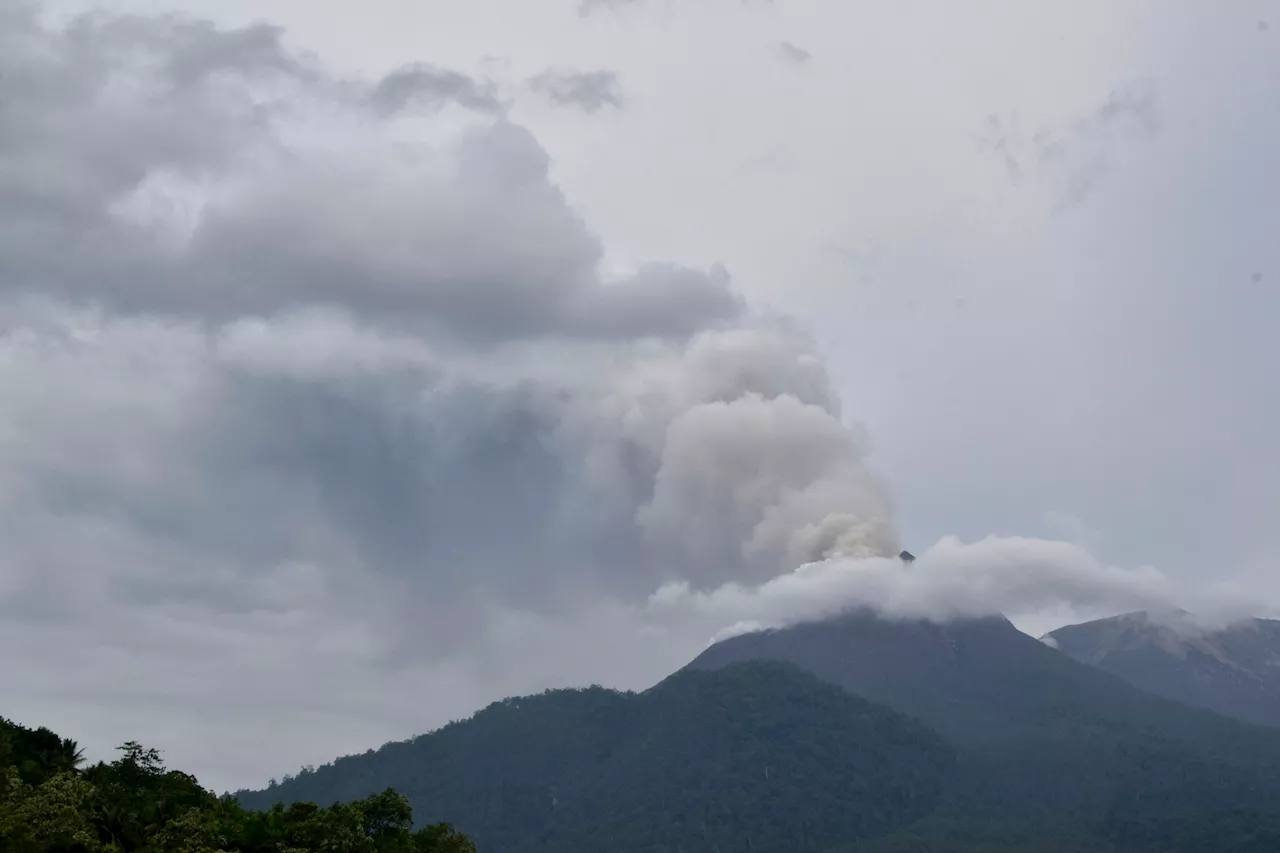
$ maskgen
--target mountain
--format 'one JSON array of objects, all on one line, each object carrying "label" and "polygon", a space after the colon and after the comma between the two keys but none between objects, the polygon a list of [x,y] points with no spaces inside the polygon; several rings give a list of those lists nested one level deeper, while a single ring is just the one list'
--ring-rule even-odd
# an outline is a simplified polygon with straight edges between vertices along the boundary
[{"label": "mountain", "polygon": [[1280,735],[1152,695],[1102,670],[1085,665],[1024,634],[1002,617],[947,623],[885,619],[868,612],[853,612],[834,619],[734,637],[706,649],[688,668],[708,671],[749,660],[786,661],[866,698],[923,721],[958,747],[961,783],[948,804],[921,827],[936,836],[986,839],[1054,837],[1084,842],[1083,834],[1129,850],[1261,849],[1280,842]]},{"label": "mountain", "polygon": [[392,785],[428,820],[449,819],[488,853],[604,853],[702,851],[812,851],[818,853],[1022,853],[1109,851],[1113,853],[1270,853],[1280,849],[1280,734],[1152,695],[1105,671],[1079,663],[997,618],[939,624],[852,613],[835,619],[735,637],[712,646],[682,670],[648,691],[636,694],[592,688],[507,700],[429,735],[336,761],[260,792],[239,792],[238,800],[255,809],[277,800],[351,801]]},{"label": "mountain", "polygon": [[279,800],[350,801],[392,785],[428,820],[446,819],[473,838],[480,850],[495,853],[627,853],[631,851],[825,851],[837,844],[886,835],[934,812],[955,782],[956,751],[922,724],[856,697],[790,665],[752,661],[713,671],[683,671],[642,693],[621,693],[599,688],[557,691],[493,704],[470,718],[429,734],[307,772],[262,792],[240,792],[236,797],[249,808],[263,808]]},{"label": "mountain", "polygon": [[1160,719],[1162,727],[1200,733],[1209,717],[1151,697],[1114,677],[1078,663],[1016,629],[1006,618],[996,617],[940,623],[924,620],[885,619],[867,611],[856,611],[831,619],[735,636],[711,646],[688,665],[691,670],[711,670],[746,660],[786,661],[861,696],[921,720],[960,745],[981,746],[1038,737],[1049,731],[1065,736],[1112,738],[1147,728]]},{"label": "mountain", "polygon": [[1256,619],[1217,630],[1203,629],[1190,614],[1178,613],[1162,616],[1139,612],[1057,629],[1042,639],[1076,660],[1111,673],[1151,693],[1258,724],[1280,727],[1280,621]]}]

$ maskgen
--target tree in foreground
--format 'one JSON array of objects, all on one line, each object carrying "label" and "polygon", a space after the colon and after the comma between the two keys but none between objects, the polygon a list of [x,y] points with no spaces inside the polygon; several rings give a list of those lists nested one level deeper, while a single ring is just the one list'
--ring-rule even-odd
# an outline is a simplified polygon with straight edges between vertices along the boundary
[{"label": "tree in foreground", "polygon": [[0,718],[0,849],[8,853],[476,853],[470,839],[444,823],[413,830],[411,806],[403,796],[390,789],[357,802],[321,807],[309,802],[275,807],[262,813],[248,811],[231,797],[219,797],[201,787],[194,777],[165,767],[158,752],[131,741],[121,747],[119,759],[80,770],[83,756],[75,742],[58,737],[47,729],[28,729]]}]

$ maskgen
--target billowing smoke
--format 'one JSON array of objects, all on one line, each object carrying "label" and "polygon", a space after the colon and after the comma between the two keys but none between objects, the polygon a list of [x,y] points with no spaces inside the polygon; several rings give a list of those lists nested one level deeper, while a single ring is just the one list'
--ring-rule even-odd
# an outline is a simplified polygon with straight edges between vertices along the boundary
[{"label": "billowing smoke", "polygon": [[[893,558],[833,558],[811,563],[759,585],[727,584],[711,592],[698,591],[679,581],[663,586],[649,599],[650,610],[660,618],[686,618],[693,613],[729,625],[728,635],[835,615],[854,607],[869,607],[891,617],[945,620],[1001,614],[1028,614],[1066,608],[1081,612],[1107,615],[1125,611],[1175,612],[1190,592],[1153,567],[1130,569],[1104,564],[1082,547],[1066,542],[1027,538],[992,536],[969,544],[947,536],[909,563]],[[1246,617],[1258,603],[1240,591],[1226,587],[1195,590],[1199,619],[1222,623]]]},{"label": "billowing smoke", "polygon": [[896,613],[946,618],[1052,606],[1142,607],[1172,602],[1176,594],[1157,573],[1105,567],[1075,545],[1014,539],[938,543],[908,569],[900,565],[889,492],[869,464],[867,441],[842,411],[822,361],[795,325],[748,306],[725,272],[656,264],[606,277],[601,245],[549,178],[550,159],[529,131],[511,122],[495,83],[420,64],[375,80],[341,79],[287,51],[270,27],[224,30],[202,22],[100,14],[52,25],[30,5],[7,6],[0,32],[0,97],[7,131],[0,139],[0,378],[7,393],[0,447],[10,541],[3,574],[4,608],[30,608],[58,582],[94,597],[251,613],[267,588],[281,612],[322,606],[386,626],[371,642],[386,655],[441,655],[470,641],[493,603],[550,612],[610,599],[661,617],[692,610],[725,626],[776,624],[863,603]]},{"label": "billowing smoke", "polygon": [[[55,25],[26,5],[6,7],[0,40],[0,94],[6,132],[0,140],[0,380],[8,392],[0,441],[11,542],[4,571],[5,607],[28,607],[58,582],[93,597],[249,613],[267,585],[283,611],[325,604],[369,613],[405,609],[385,647],[395,654],[440,654],[469,641],[486,601],[539,609],[574,608],[601,596],[637,602],[670,580],[708,591],[730,581],[759,583],[817,558],[895,554],[891,506],[859,432],[844,421],[824,367],[802,332],[745,304],[726,272],[656,264],[606,277],[599,243],[548,177],[550,160],[529,131],[511,122],[493,83],[420,64],[377,80],[340,79],[288,52],[269,27],[228,30],[193,21],[98,14]],[[74,593],[55,609],[74,611]]]}]

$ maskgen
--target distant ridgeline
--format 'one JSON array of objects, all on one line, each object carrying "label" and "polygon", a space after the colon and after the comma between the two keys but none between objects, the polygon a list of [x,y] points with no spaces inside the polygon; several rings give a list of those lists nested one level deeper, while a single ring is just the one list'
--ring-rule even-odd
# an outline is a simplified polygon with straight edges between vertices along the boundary
[{"label": "distant ridgeline", "polygon": [[317,797],[324,802],[359,798],[367,787],[391,780],[428,820],[447,813],[486,850],[615,853],[623,851],[778,851],[825,850],[838,843],[880,836],[927,816],[941,804],[957,770],[955,750],[920,723],[861,699],[787,664],[753,663],[714,672],[680,672],[645,693],[620,693],[600,688],[555,691],[491,705],[470,719],[409,742],[388,745],[375,753],[346,758],[263,792],[238,794],[247,807],[263,807],[272,800]]},{"label": "distant ridgeline", "polygon": [[192,776],[164,768],[157,752],[131,742],[122,747],[120,759],[81,769],[83,757],[75,742],[43,728],[29,729],[0,718],[0,851],[7,853],[289,853],[476,853],[471,840],[442,823],[413,831],[411,809],[406,799],[390,789],[344,805],[319,808],[310,803],[275,807],[259,812],[248,811],[232,797],[220,798],[202,788]]},{"label": "distant ridgeline", "polygon": [[434,733],[302,773],[268,790],[218,798],[187,774],[166,769],[155,751],[128,742],[114,762],[85,767],[76,743],[50,732],[0,720],[0,853],[475,853],[472,837],[486,853],[1200,853],[1275,853],[1280,850],[1280,730],[1251,725],[1146,692],[1093,664],[1153,647],[1188,669],[1187,684],[1209,671],[1269,696],[1266,672],[1278,634],[1271,622],[1206,635],[1135,616],[1057,634],[1065,652],[1026,636],[1000,617],[939,624],[858,614],[735,637],[712,646],[682,670],[641,694],[592,687],[506,700]]},{"label": "distant ridgeline", "polygon": [[1250,722],[1280,727],[1280,620],[1252,619],[1223,627],[1206,628],[1191,614],[1179,611],[1160,615],[1139,612],[1061,628],[1041,639],[1074,659],[1112,673],[1149,692]]},{"label": "distant ridgeline", "polygon": [[998,618],[939,624],[851,613],[832,620],[734,637],[709,648],[686,668],[643,693],[621,693],[597,687],[505,700],[434,733],[333,762],[262,791],[235,795],[247,808],[264,809],[279,801],[352,802],[391,785],[427,820],[449,820],[493,853],[1061,853],[1277,853],[1280,849],[1280,734],[1151,695],[1100,669],[1083,665]]}]

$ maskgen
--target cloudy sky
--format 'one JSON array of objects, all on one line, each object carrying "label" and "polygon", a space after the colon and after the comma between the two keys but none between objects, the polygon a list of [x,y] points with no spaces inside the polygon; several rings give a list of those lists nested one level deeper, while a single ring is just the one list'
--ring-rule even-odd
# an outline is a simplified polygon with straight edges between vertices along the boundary
[{"label": "cloudy sky", "polygon": [[[588,682],[640,689],[682,664],[716,635],[823,614],[851,602],[939,618],[1004,610],[1028,632],[1125,609],[1179,604],[1214,614],[1269,613],[1280,598],[1274,518],[1280,513],[1280,337],[1280,168],[1280,5],[1273,0],[1089,2],[710,0],[309,0],[0,0],[0,645],[5,651],[3,714],[80,738],[96,759],[127,738],[141,739],[221,791],[432,728],[504,695]],[[890,557],[904,546],[922,556],[908,575]]]}]

